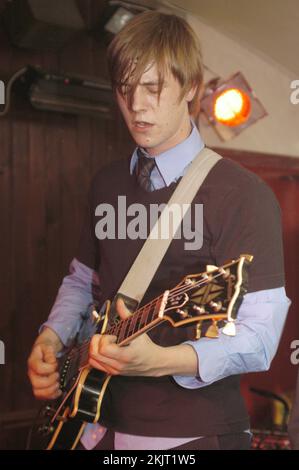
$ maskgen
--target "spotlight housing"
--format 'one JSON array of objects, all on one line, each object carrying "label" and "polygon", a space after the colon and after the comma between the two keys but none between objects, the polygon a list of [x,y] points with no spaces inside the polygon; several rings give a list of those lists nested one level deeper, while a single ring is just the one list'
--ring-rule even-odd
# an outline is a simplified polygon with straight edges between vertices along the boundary
[{"label": "spotlight housing", "polygon": [[267,116],[267,112],[259,100],[241,72],[237,72],[226,80],[217,77],[206,84],[204,96],[201,101],[201,112],[223,141],[229,140],[235,137],[247,128],[260,119]]}]

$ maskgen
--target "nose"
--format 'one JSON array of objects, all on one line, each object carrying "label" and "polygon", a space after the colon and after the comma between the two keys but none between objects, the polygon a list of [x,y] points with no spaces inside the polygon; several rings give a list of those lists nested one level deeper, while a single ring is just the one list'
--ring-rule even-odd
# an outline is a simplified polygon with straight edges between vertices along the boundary
[{"label": "nose", "polygon": [[137,86],[133,95],[132,99],[132,103],[131,107],[133,112],[138,113],[139,113],[146,110],[146,95],[144,91],[141,86]]}]

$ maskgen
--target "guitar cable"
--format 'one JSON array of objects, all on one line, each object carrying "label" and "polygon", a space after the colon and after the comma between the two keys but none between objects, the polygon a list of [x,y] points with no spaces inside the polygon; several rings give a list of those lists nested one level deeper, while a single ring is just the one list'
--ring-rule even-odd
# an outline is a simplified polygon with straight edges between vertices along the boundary
[{"label": "guitar cable", "polygon": [[28,68],[27,66],[22,68],[13,74],[13,75],[9,80],[6,87],[5,92],[5,97],[4,110],[0,112],[0,118],[5,116],[8,112],[10,110],[11,100],[11,90],[13,85],[16,80],[27,72]]}]

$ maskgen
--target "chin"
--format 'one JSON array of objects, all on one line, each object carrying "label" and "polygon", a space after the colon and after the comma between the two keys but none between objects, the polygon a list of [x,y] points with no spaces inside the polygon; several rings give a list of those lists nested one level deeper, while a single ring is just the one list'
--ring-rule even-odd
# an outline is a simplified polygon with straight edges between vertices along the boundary
[{"label": "chin", "polygon": [[155,143],[154,145],[151,140],[145,137],[139,136],[141,135],[137,135],[133,133],[132,132],[132,136],[136,144],[141,147],[147,148],[151,149],[149,148],[155,147]]}]

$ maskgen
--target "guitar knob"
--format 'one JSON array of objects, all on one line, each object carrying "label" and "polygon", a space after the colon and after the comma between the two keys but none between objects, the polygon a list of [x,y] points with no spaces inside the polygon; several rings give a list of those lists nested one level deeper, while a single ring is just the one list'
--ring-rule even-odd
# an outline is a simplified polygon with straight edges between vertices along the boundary
[{"label": "guitar knob", "polygon": [[192,308],[197,311],[197,312],[201,314],[205,314],[206,312],[204,307],[196,305],[193,305]]},{"label": "guitar knob", "polygon": [[188,316],[188,312],[184,310],[178,309],[177,308],[176,312],[179,313],[182,318],[187,318]]},{"label": "guitar knob", "polygon": [[43,415],[48,417],[53,415],[56,410],[49,405],[47,405],[44,410],[43,413]]},{"label": "guitar knob", "polygon": [[54,432],[55,428],[53,426],[47,425],[43,425],[38,428],[38,432],[44,436],[48,435]]},{"label": "guitar knob", "polygon": [[214,309],[214,311],[218,312],[220,311],[222,307],[222,303],[220,302],[216,302],[212,301],[208,304]]}]

